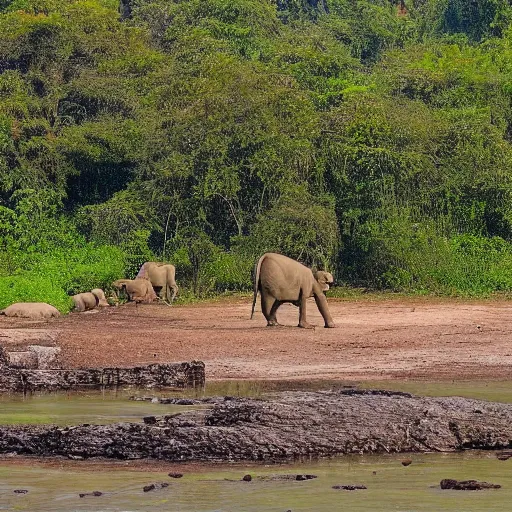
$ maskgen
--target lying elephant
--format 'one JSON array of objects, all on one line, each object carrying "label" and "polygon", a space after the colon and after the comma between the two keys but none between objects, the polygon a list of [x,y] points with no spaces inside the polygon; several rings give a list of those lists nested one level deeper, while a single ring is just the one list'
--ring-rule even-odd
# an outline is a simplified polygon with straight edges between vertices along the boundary
[{"label": "lying elephant", "polygon": [[0,314],[10,317],[19,317],[35,319],[44,318],[56,317],[60,316],[60,312],[55,307],[45,303],[15,303],[0,312]]},{"label": "lying elephant", "polygon": [[103,290],[99,289],[94,289],[90,292],[86,292],[74,295],[72,298],[75,305],[75,311],[82,312],[93,309],[97,307],[105,307],[109,306],[105,296]]},{"label": "lying elephant", "polygon": [[135,301],[137,303],[142,302],[149,303],[155,300],[157,296],[150,281],[144,278],[136,278],[135,280],[121,279],[113,282],[112,286],[118,290],[126,293],[131,301]]},{"label": "lying elephant", "polygon": [[266,253],[258,260],[255,270],[254,292],[251,317],[253,317],[258,291],[261,295],[261,308],[269,326],[279,325],[276,316],[277,309],[284,303],[291,303],[299,307],[299,327],[306,328],[314,327],[306,322],[306,299],[313,296],[318,308],[325,322],[325,328],[335,328],[334,323],[328,308],[327,300],[324,293],[333,281],[333,277],[329,272],[319,271],[314,274],[311,269],[292,259],[276,253]]},{"label": "lying elephant", "polygon": [[148,278],[156,292],[162,300],[172,303],[178,292],[178,287],[175,278],[175,267],[171,264],[156,262],[145,262],[141,267],[137,276],[137,278]]}]

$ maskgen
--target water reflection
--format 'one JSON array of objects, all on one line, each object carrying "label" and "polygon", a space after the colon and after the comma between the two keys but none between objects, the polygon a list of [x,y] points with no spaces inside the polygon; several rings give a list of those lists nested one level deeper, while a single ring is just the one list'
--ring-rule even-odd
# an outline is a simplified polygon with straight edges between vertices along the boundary
[{"label": "water reflection", "polygon": [[[453,511],[509,511],[512,500],[512,473],[507,462],[498,461],[493,453],[480,453],[411,455],[412,463],[408,468],[401,465],[402,456],[347,457],[307,464],[268,467],[235,465],[218,467],[206,472],[188,472],[179,480],[169,478],[166,472],[129,471],[116,469],[106,472],[75,469],[58,470],[38,466],[32,468],[0,463],[0,510],[35,511],[143,511],[156,510],[194,512],[260,512],[265,511],[330,512],[334,510],[383,512],[392,511],[414,512]],[[502,489],[489,491],[441,491],[438,484],[442,478],[471,479],[484,480],[502,485]],[[318,479],[302,481],[258,479],[259,475],[306,473],[318,475]],[[170,487],[146,493],[142,490],[145,485],[160,481],[168,482]],[[350,484],[366,485],[367,490],[353,491],[334,490],[331,486]],[[103,496],[79,498],[79,493],[95,491],[103,492]],[[240,481],[244,474],[252,474],[252,482]],[[30,491],[24,495],[13,494],[16,488]]]}]

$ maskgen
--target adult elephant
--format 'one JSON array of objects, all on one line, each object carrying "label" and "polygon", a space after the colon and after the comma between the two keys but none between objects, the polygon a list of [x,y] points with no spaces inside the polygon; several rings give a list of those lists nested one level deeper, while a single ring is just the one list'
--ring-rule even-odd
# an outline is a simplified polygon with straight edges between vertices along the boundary
[{"label": "adult elephant", "polygon": [[255,269],[254,292],[251,317],[253,317],[258,291],[261,295],[261,310],[267,321],[267,326],[274,326],[279,325],[276,317],[277,309],[284,303],[291,303],[299,307],[299,328],[310,328],[314,327],[306,321],[306,302],[309,297],[314,297],[317,306],[324,320],[326,328],[334,328],[335,325],[328,308],[327,300],[324,293],[333,281],[333,275],[327,272],[321,271],[313,273],[311,269],[292,259],[280,254],[272,253],[266,253],[259,260]]},{"label": "adult elephant", "polygon": [[178,287],[175,278],[176,269],[173,265],[159,262],[145,262],[140,269],[137,278],[143,277],[144,278],[149,279],[155,291],[162,300],[172,303],[178,292]]}]

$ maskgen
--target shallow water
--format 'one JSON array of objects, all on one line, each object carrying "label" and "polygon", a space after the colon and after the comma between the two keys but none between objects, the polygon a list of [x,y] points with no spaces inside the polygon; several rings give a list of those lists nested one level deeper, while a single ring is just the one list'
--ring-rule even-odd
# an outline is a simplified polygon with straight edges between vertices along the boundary
[{"label": "shallow water", "polygon": [[[166,473],[96,466],[94,472],[79,463],[59,469],[38,464],[33,466],[0,460],[0,511],[68,512],[75,511],[121,512],[158,510],[192,512],[330,511],[337,510],[379,512],[432,512],[436,511],[463,512],[512,511],[512,461],[499,461],[493,452],[468,452],[460,454],[440,454],[346,457],[303,464],[272,466],[225,465],[185,474],[182,479],[170,479]],[[263,396],[274,391],[290,389],[330,389],[357,384],[340,382],[230,382],[211,382],[203,391],[96,391],[76,393],[37,394],[25,396],[13,395],[0,397],[0,424],[25,423],[55,423],[59,424],[104,423],[116,421],[140,421],[145,415],[159,415],[188,410],[190,406],[175,406],[127,400],[131,394],[166,396]],[[512,382],[443,382],[385,381],[362,383],[359,387],[397,390],[432,396],[462,396],[512,403]],[[503,485],[502,489],[485,491],[440,491],[439,482],[444,478],[483,480]],[[305,474],[317,474],[317,479],[302,482],[292,481],[261,481],[256,477],[273,474]],[[333,490],[332,485],[363,484],[368,490],[350,491]],[[143,493],[143,486],[160,481],[169,482],[169,488]],[[103,496],[79,498],[78,493],[102,491]],[[241,479],[247,472],[253,476],[253,481],[244,483]],[[400,463],[405,459],[412,459],[412,464],[406,468]],[[14,494],[15,489],[27,489],[28,494]]]},{"label": "shallow water", "polygon": [[[330,512],[334,510],[383,512],[400,511],[404,512],[465,511],[469,512],[510,511],[512,500],[512,461],[498,461],[493,452],[482,453],[413,455],[408,457],[398,455],[392,456],[349,457],[312,463],[270,467],[234,465],[215,468],[206,472],[186,473],[182,479],[172,479],[162,472],[143,472],[112,469],[107,472],[95,471],[51,469],[39,466],[32,468],[0,463],[0,511],[93,511],[116,512],[159,510],[189,512],[275,512],[290,510],[294,512]],[[441,491],[438,483],[444,478],[483,480],[502,485],[502,489],[483,491]],[[274,474],[305,474],[317,474],[317,479],[306,481],[260,481],[256,477]],[[348,491],[333,490],[332,485],[363,484],[368,490]],[[169,482],[169,488],[143,493],[143,486],[160,481]],[[78,493],[95,491],[104,492],[103,496],[79,498]],[[405,457],[413,460],[412,465],[405,467],[400,464]],[[252,474],[252,482],[239,481],[244,474]],[[13,494],[15,489],[27,489],[29,494],[21,495]]]},{"label": "shallow water", "polygon": [[457,396],[504,403],[512,403],[512,381],[449,381],[439,382],[417,381],[375,381],[361,384],[363,388],[403,391],[422,396],[430,396],[434,397],[447,396]]},{"label": "shallow water", "polygon": [[314,381],[220,381],[208,383],[203,390],[168,390],[164,391],[123,389],[115,390],[29,394],[25,396],[20,394],[0,395],[0,424],[43,424],[72,425],[84,423],[99,424],[118,422],[141,422],[144,416],[171,414],[188,410],[195,407],[153,403],[146,401],[132,401],[128,398],[133,395],[182,398],[219,396],[262,397],[276,391],[293,390],[323,390],[356,387],[368,389],[384,389],[408,392],[425,396],[459,396],[506,403],[512,403],[512,382],[508,381],[484,382],[470,381],[431,382],[417,381],[378,381],[361,383]]},{"label": "shallow water", "polygon": [[191,409],[190,406],[163,405],[147,402],[129,400],[129,396],[134,393],[124,392],[110,392],[93,391],[85,393],[63,393],[20,395],[0,395],[0,424],[42,424],[75,425],[84,423],[95,424],[105,424],[117,422],[142,422],[143,416],[171,414]]}]

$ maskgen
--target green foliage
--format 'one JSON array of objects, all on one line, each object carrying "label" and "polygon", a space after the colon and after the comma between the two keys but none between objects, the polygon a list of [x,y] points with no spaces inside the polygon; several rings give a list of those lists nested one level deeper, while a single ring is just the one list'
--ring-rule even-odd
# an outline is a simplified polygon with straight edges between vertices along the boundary
[{"label": "green foliage", "polygon": [[63,289],[54,283],[52,277],[44,277],[39,275],[26,274],[6,277],[0,277],[0,309],[3,309],[12,304],[18,302],[45,302],[51,304],[62,312],[67,312],[71,309],[72,305],[71,297],[66,294]]},{"label": "green foliage", "polygon": [[134,277],[144,260],[167,260],[176,265],[180,286],[197,294],[250,288],[250,270],[263,251],[279,251],[310,265],[334,270],[348,282],[372,287],[468,294],[507,289],[512,225],[512,28],[512,11],[508,1],[388,0],[132,0],[131,20],[121,21],[116,0],[0,0],[0,277],[6,298],[45,296],[66,311],[68,294],[108,284],[117,277]]},{"label": "green foliage", "polygon": [[0,268],[6,269],[6,259],[10,259],[11,267],[13,258],[17,263],[15,272],[7,276],[5,270],[0,275],[0,308],[4,308],[14,302],[48,302],[63,312],[68,312],[73,305],[69,296],[96,288],[102,288],[108,291],[113,281],[125,275],[125,258],[123,252],[116,248],[107,246],[99,247],[90,244],[84,247],[48,253],[33,253],[29,256],[25,253],[0,253]]},{"label": "green foliage", "polygon": [[283,196],[272,209],[260,215],[252,228],[251,235],[247,240],[237,239],[239,250],[243,248],[256,258],[264,252],[278,252],[298,260],[309,266],[325,269],[332,269],[334,264],[338,247],[338,229],[333,200],[329,197],[315,198],[311,196],[304,189],[298,189]]},{"label": "green foliage", "polygon": [[467,34],[472,40],[479,40],[489,36],[500,36],[504,28],[507,28],[512,18],[512,8],[508,0],[481,0],[474,2],[463,0],[428,0],[424,2],[417,2],[419,6],[417,15],[420,19],[420,26],[422,31],[430,36],[435,35],[462,33]]}]

